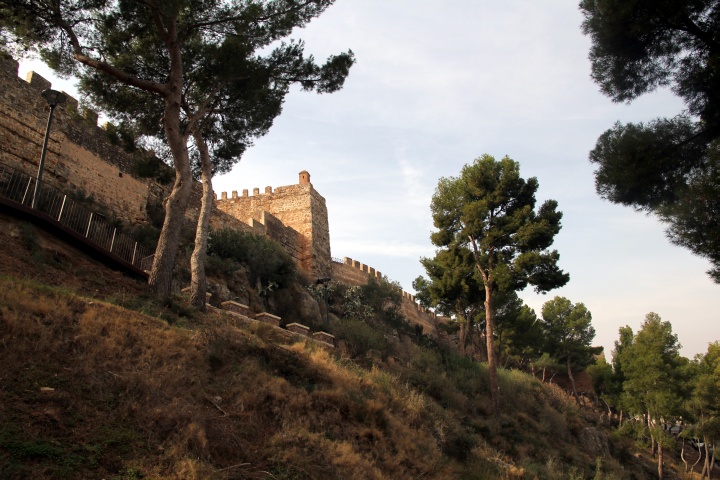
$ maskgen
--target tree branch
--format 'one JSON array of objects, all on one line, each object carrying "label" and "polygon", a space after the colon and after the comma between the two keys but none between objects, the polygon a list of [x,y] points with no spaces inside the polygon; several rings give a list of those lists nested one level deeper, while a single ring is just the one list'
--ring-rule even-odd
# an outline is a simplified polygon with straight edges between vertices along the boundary
[{"label": "tree branch", "polygon": [[[191,24],[188,28],[188,30],[200,29],[203,28],[210,27],[242,19],[242,15],[238,15],[234,16],[231,16],[211,21],[201,22]],[[290,12],[297,11],[315,2],[315,0],[307,0],[307,1],[296,6],[285,10],[279,11],[269,15],[255,18],[254,21],[257,23],[264,22],[269,20],[286,14]]]},{"label": "tree branch", "polygon": [[72,26],[67,23],[61,14],[59,2],[53,5],[53,14],[58,25],[67,35],[73,50],[73,56],[78,62],[103,72],[114,77],[124,83],[144,90],[158,93],[164,96],[165,92],[165,85],[141,79],[126,72],[106,62],[95,59],[86,54]]},{"label": "tree branch", "polygon": [[710,51],[713,55],[717,55],[720,50],[720,43],[718,43],[712,35],[701,28],[690,18],[686,16],[683,18],[682,25],[678,27],[678,29],[692,35],[702,41],[706,45],[707,45]]}]

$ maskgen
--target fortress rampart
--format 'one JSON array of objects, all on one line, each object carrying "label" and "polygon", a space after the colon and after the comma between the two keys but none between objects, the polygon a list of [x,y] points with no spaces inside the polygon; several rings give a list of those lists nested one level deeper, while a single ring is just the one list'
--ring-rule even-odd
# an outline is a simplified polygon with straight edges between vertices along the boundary
[{"label": "fortress rampart", "polygon": [[303,269],[318,277],[328,276],[331,271],[331,259],[328,217],[325,199],[314,188],[310,182],[310,175],[306,170],[299,173],[299,183],[295,185],[276,187],[266,187],[262,194],[259,188],[253,189],[253,195],[249,195],[248,190],[243,190],[241,196],[234,190],[229,198],[226,192],[222,192],[215,202],[217,209],[251,226],[255,232],[265,234],[282,244],[286,249],[298,262]]},{"label": "fortress rampart", "polygon": [[[124,222],[134,224],[148,221],[147,206],[160,203],[168,196],[171,187],[162,185],[151,179],[137,177],[133,172],[137,156],[152,155],[148,152],[129,153],[110,142],[107,129],[97,125],[98,114],[90,109],[79,109],[78,100],[64,92],[68,100],[55,109],[44,169],[44,180],[66,191],[79,190],[93,197],[94,201],[112,211]],[[301,171],[298,184],[274,188],[266,187],[263,192],[255,188],[252,195],[247,191],[217,194],[211,224],[213,228],[232,228],[267,236],[280,243],[305,271],[317,277],[330,277],[337,281],[352,285],[364,285],[369,276],[379,279],[383,277],[380,271],[349,258],[339,262],[332,262],[327,208],[325,198],[313,188],[308,171]],[[18,77],[19,63],[11,58],[0,55],[0,161],[34,176],[37,172],[49,111],[49,107],[39,93],[51,87],[51,82],[34,72],[29,72],[25,80]],[[413,323],[422,325],[425,333],[436,334],[437,324],[442,318],[418,305],[411,294],[403,292],[402,313]],[[202,188],[195,182],[187,216],[191,220],[197,218]]]},{"label": "fortress rampart", "polygon": [[[44,169],[45,180],[59,186],[67,186],[92,194],[95,200],[113,210],[122,220],[132,223],[145,220],[148,196],[164,196],[166,192],[162,186],[134,177],[132,173],[133,158],[121,149],[109,143],[105,130],[97,126],[97,113],[87,110],[78,111],[78,101],[67,94],[67,101],[55,109]],[[37,170],[47,123],[49,108],[40,93],[51,86],[50,82],[34,72],[29,72],[26,81],[18,77],[18,61],[0,56],[0,161],[34,176]]]},{"label": "fortress rampart", "polygon": [[[383,277],[382,273],[374,268],[348,257],[344,257],[342,261],[334,259],[332,265],[332,279],[341,283],[359,286],[366,284],[369,278],[382,279]],[[420,305],[415,301],[415,296],[403,290],[402,295],[401,313],[413,324],[420,325],[423,327],[423,333],[437,337],[439,333],[437,328],[437,324],[449,321],[446,317],[440,316]]]},{"label": "fortress rampart", "polygon": [[[44,181],[65,191],[76,190],[92,196],[95,202],[109,209],[121,220],[129,224],[142,223],[148,221],[147,204],[160,204],[169,193],[171,187],[162,185],[152,180],[135,176],[132,168],[137,157],[152,155],[145,152],[130,154],[109,141],[106,129],[97,126],[98,114],[90,109],[78,110],[78,101],[63,91],[68,99],[54,110],[44,169]],[[29,72],[25,80],[18,77],[19,63],[13,59],[0,55],[0,162],[21,170],[32,176],[36,175],[48,118],[49,108],[40,93],[53,85],[35,72]],[[246,225],[222,213],[216,213],[210,221],[215,229],[224,226],[240,229],[250,229]],[[196,219],[202,190],[201,184],[195,184],[187,216]]]}]

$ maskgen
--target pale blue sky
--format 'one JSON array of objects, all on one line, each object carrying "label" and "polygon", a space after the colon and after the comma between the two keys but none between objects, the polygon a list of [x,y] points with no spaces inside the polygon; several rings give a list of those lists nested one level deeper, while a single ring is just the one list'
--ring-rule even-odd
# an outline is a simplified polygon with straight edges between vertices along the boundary
[{"label": "pale blue sky", "polygon": [[433,228],[428,206],[439,177],[458,175],[462,166],[485,152],[498,158],[507,155],[520,163],[523,177],[537,176],[540,186],[537,200],[556,199],[563,214],[563,228],[556,241],[561,267],[572,275],[569,285],[543,296],[524,291],[521,296],[539,313],[542,303],[558,294],[586,305],[592,313],[597,343],[610,351],[620,326],[629,325],[637,331],[646,313],[653,311],[672,323],[687,357],[706,350],[708,342],[720,339],[720,288],[705,275],[710,263],[668,243],[661,225],[652,218],[600,199],[595,193],[593,171],[587,157],[598,136],[616,121],[639,121],[678,114],[683,104],[666,91],[647,95],[629,105],[615,104],[601,95],[589,76],[588,39],[580,33],[581,15],[575,3],[564,0],[459,1],[417,0],[339,0],[319,18],[293,36],[306,40],[306,50],[320,60],[351,47],[358,59],[342,92],[324,96],[293,90],[269,134],[258,141],[231,173],[214,180],[217,192],[296,184],[299,170],[309,170],[314,187],[326,198],[329,210],[332,253],[334,257],[351,257],[376,268],[411,292],[412,279],[424,273],[418,257],[434,255],[429,235]]}]

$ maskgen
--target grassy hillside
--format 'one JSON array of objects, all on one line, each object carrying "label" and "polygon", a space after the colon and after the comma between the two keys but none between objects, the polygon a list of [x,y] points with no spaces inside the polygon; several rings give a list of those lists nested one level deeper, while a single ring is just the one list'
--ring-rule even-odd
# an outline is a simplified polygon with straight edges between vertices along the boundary
[{"label": "grassy hillside", "polygon": [[576,479],[651,478],[652,463],[629,453],[628,445],[609,443],[593,409],[579,409],[566,393],[518,371],[500,371],[503,414],[490,417],[486,369],[422,339],[407,342],[390,357],[347,359],[299,339],[290,339],[268,324],[241,325],[226,313],[199,314],[184,306],[181,299],[164,308],[143,295],[143,284],[101,267],[35,231],[29,226],[5,223],[0,235],[2,241],[0,292],[0,479],[87,478],[126,480],[143,478],[176,479],[487,479],[505,478]]}]

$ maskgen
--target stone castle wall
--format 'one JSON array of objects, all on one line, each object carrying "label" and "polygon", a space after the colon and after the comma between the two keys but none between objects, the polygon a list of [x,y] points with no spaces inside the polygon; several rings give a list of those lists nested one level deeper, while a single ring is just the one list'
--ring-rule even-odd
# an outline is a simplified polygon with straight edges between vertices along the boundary
[{"label": "stone castle wall", "polygon": [[[420,305],[416,301],[414,295],[404,291],[403,290],[402,295],[401,312],[411,324],[422,326],[424,334],[430,335],[436,338],[440,335],[438,328],[438,323],[449,322],[448,318],[440,316]],[[382,273],[374,268],[348,257],[344,257],[342,262],[335,260],[332,264],[332,280],[349,285],[361,286],[366,284],[369,278],[374,278],[379,280],[383,278]]]},{"label": "stone castle wall", "polygon": [[[44,169],[44,181],[65,191],[79,190],[92,195],[96,202],[112,211],[123,221],[131,224],[147,222],[147,204],[163,202],[172,186],[163,186],[149,179],[137,178],[133,173],[134,157],[109,141],[105,130],[97,125],[98,114],[90,110],[79,110],[77,100],[66,94],[67,101],[55,108]],[[326,200],[311,186],[309,173],[305,171],[299,173],[299,184],[274,188],[266,187],[262,194],[257,187],[250,196],[246,189],[240,195],[233,191],[229,199],[225,192],[216,200],[211,223],[212,229],[231,228],[267,236],[280,243],[304,270],[318,277],[330,277],[337,281],[352,285],[365,285],[369,276],[382,279],[382,274],[373,268],[348,258],[342,263],[332,262]],[[18,61],[0,55],[0,162],[35,176],[37,172],[49,111],[49,107],[39,93],[51,87],[51,83],[34,72],[30,72],[25,80],[18,77]],[[412,323],[422,325],[425,333],[436,333],[437,317],[417,304],[412,295],[403,292],[402,312]],[[186,218],[197,219],[202,187],[195,182]]]},{"label": "stone castle wall", "polygon": [[287,226],[279,219],[268,212],[263,211],[261,215],[260,221],[252,219],[252,227],[255,234],[267,236],[280,244],[291,257],[297,260],[303,258],[306,242],[299,233],[291,227]]},{"label": "stone castle wall", "polygon": [[259,233],[263,233],[281,243],[305,271],[309,272],[318,277],[328,276],[331,271],[331,260],[328,215],[325,199],[311,185],[308,172],[300,172],[300,184],[274,188],[266,187],[264,193],[260,193],[259,187],[253,190],[253,195],[249,195],[248,190],[243,190],[241,196],[234,190],[229,198],[225,191],[216,202],[217,209],[250,225]]},{"label": "stone castle wall", "polygon": [[[78,111],[78,101],[66,93],[67,101],[57,106],[54,112],[43,174],[43,181],[66,192],[78,190],[92,196],[95,202],[110,210],[120,219],[129,224],[142,223],[148,221],[147,208],[149,203],[160,204],[172,188],[148,179],[135,177],[133,173],[134,157],[121,148],[110,143],[105,130],[97,125],[98,114],[89,109]],[[51,83],[36,73],[30,71],[25,80],[18,77],[19,63],[11,58],[0,56],[0,162],[36,176],[50,108],[40,94],[43,90],[51,88]],[[223,212],[214,212],[211,222],[213,228],[227,227],[244,230],[251,228]],[[187,215],[188,219],[197,219],[202,189],[201,184],[195,182]]]},{"label": "stone castle wall", "polygon": [[[97,114],[88,110],[78,112],[78,101],[66,94],[68,98],[66,103],[58,105],[54,112],[43,175],[45,181],[64,190],[75,189],[91,194],[97,202],[111,209],[124,221],[132,223],[145,220],[146,206],[150,195],[165,195],[165,189],[158,185],[151,186],[147,180],[135,178],[131,172],[133,158],[121,149],[108,143],[105,130],[97,126]],[[34,176],[37,172],[50,108],[40,94],[44,90],[51,87],[51,83],[34,72],[30,72],[25,80],[18,77],[18,62],[9,58],[0,57],[0,161]]]}]

